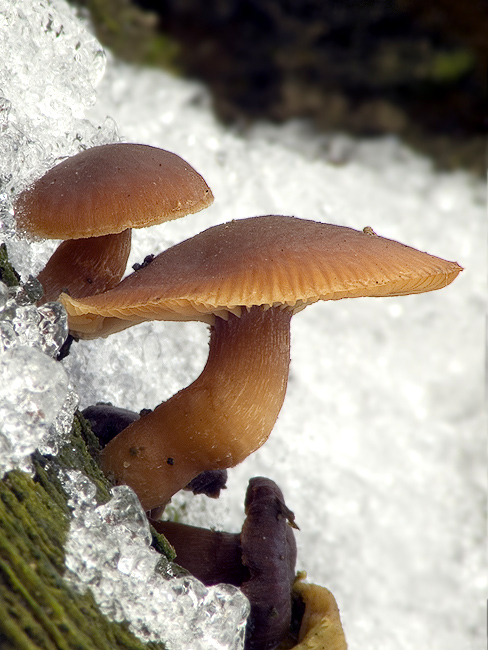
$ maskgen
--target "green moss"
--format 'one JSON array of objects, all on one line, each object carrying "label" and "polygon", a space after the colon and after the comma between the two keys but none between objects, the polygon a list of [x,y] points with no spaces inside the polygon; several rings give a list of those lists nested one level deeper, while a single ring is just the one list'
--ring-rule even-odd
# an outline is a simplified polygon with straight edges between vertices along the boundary
[{"label": "green moss", "polygon": [[[61,469],[80,469],[96,483],[98,501],[103,502],[109,498],[109,486],[89,452],[85,438],[92,447],[96,446],[86,421],[77,413],[69,442],[57,457],[42,456],[39,452],[33,455],[34,476],[15,470],[8,473],[0,483],[0,647],[4,650],[100,650],[162,648],[161,644],[144,644],[130,633],[127,626],[110,622],[99,610],[90,592],[79,594],[64,579],[64,547],[70,524],[70,515],[66,497],[58,477]],[[161,550],[166,547],[161,541]]]},{"label": "green moss", "polygon": [[15,270],[8,260],[8,255],[6,246],[3,242],[0,246],[0,280],[9,287],[18,286],[20,281],[20,277]]},{"label": "green moss", "polygon": [[176,553],[174,548],[164,536],[158,533],[155,529],[151,527],[152,538],[152,542],[151,544],[154,549],[160,553],[165,556],[171,561],[176,558]]},{"label": "green moss", "polygon": [[431,76],[433,80],[439,83],[451,83],[455,82],[474,70],[476,62],[473,53],[466,49],[457,49],[452,51],[436,52],[431,63]]},{"label": "green moss", "polygon": [[158,20],[156,15],[140,8],[129,0],[71,0],[72,4],[88,9],[97,37],[101,44],[109,48],[118,58],[129,62],[160,67],[173,72],[178,72],[177,59],[181,50],[176,41],[158,31]]}]

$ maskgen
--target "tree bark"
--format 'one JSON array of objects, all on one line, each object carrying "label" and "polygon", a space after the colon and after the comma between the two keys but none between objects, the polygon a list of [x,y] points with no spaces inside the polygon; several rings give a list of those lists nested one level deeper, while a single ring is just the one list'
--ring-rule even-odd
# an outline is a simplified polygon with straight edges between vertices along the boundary
[{"label": "tree bark", "polygon": [[[161,649],[164,645],[153,643],[145,644],[128,631],[128,625],[112,623],[100,612],[90,592],[78,594],[65,579],[64,547],[69,529],[71,515],[67,503],[67,497],[58,478],[59,471],[65,469],[78,469],[88,475],[97,485],[97,500],[101,503],[109,499],[109,486],[88,451],[89,446],[95,450],[97,442],[82,415],[76,414],[70,440],[57,457],[43,456],[37,452],[33,456],[35,476],[16,470],[9,472],[0,482],[0,649],[5,650],[140,650],[144,648]],[[160,536],[158,540],[163,550],[164,540]],[[168,549],[169,559],[173,559]]]}]

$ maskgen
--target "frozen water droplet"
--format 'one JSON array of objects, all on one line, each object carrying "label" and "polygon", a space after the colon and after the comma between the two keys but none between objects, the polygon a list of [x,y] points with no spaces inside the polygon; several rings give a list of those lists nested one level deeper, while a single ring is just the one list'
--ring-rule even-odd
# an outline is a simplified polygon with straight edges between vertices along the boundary
[{"label": "frozen water droplet", "polygon": [[60,448],[64,445],[72,428],[74,413],[79,403],[79,397],[73,389],[69,388],[66,398],[54,421],[49,430],[38,445],[39,451],[43,454],[49,454],[54,455],[58,453]]},{"label": "frozen water droplet", "polygon": [[34,303],[38,301],[42,297],[43,293],[43,288],[41,284],[37,278],[31,275],[30,274],[27,280],[22,286],[26,297],[29,303]]},{"label": "frozen water droplet", "polygon": [[112,490],[113,497],[109,503],[100,507],[100,513],[106,520],[114,525],[114,532],[122,543],[126,544],[130,538],[142,544],[148,545],[151,540],[151,536],[148,521],[137,497],[131,488],[124,485],[114,487]]},{"label": "frozen water droplet", "polygon": [[19,306],[16,311],[15,317],[12,322],[20,345],[35,346],[39,344],[41,337],[38,328],[40,321],[40,316],[37,310],[34,306]]},{"label": "frozen water droplet", "polygon": [[79,518],[83,521],[87,511],[96,507],[96,488],[93,482],[81,472],[74,470],[68,470],[61,478],[64,487],[69,497],[68,504],[73,510],[73,516]]},{"label": "frozen water droplet", "polygon": [[59,351],[68,335],[68,323],[66,311],[60,303],[54,302],[48,302],[37,309],[40,316],[39,326],[39,330],[42,336],[42,340],[41,349],[47,354],[54,357]]},{"label": "frozen water droplet", "polygon": [[25,283],[23,283],[16,288],[15,299],[20,306],[24,306],[31,305],[41,298],[43,293],[43,288],[39,281],[31,275],[30,275]]}]

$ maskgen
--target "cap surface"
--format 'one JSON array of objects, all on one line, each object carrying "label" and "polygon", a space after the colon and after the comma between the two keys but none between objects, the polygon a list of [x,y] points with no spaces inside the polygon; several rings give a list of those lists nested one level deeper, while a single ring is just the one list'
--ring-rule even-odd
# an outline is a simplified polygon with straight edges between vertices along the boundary
[{"label": "cap surface", "polygon": [[185,161],[175,154],[158,148],[140,144],[116,143],[91,148],[65,160],[54,167],[18,196],[15,205],[18,229],[43,238],[74,239],[98,236],[120,232],[128,228],[137,228],[149,226],[199,211],[212,203],[214,197],[204,179]]},{"label": "cap surface", "polygon": [[[200,320],[212,323],[213,315],[225,316],[229,310],[239,314],[241,307],[282,305],[296,311],[318,300],[335,300],[348,297],[405,295],[439,289],[451,283],[461,270],[460,266],[385,238],[346,227],[282,216],[263,216],[234,221],[213,227],[161,253],[145,268],[130,275],[111,291],[78,301],[62,295],[62,301],[70,317],[70,328],[88,336],[103,336],[143,320]],[[113,319],[130,321],[125,324],[115,323]]]}]

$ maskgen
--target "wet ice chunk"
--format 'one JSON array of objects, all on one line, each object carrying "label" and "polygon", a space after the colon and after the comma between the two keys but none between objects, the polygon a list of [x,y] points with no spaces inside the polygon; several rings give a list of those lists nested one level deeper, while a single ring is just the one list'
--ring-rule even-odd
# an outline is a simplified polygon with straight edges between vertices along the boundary
[{"label": "wet ice chunk", "polygon": [[72,428],[74,415],[75,411],[79,404],[79,398],[76,392],[69,386],[64,402],[51,426],[42,438],[38,445],[39,453],[46,454],[56,455],[65,443]]},{"label": "wet ice chunk", "polygon": [[34,282],[10,289],[6,289],[4,284],[0,282],[0,352],[14,345],[19,345],[35,347],[49,356],[55,357],[59,351],[68,334],[68,326],[66,312],[60,303],[50,302],[38,307],[31,302],[39,297]]},{"label": "wet ice chunk", "polygon": [[147,519],[134,492],[127,486],[113,487],[111,500],[102,506],[96,506],[94,485],[79,471],[69,471],[64,476],[64,487],[70,497],[69,505],[73,508],[73,518],[66,547],[66,564],[70,581],[82,592],[90,587],[101,610],[114,621],[128,621],[132,632],[145,641],[164,641],[167,647],[173,650],[207,650],[214,647],[223,650],[237,650],[243,647],[246,619],[249,612],[249,603],[240,590],[230,585],[219,585],[208,588],[192,577],[175,578],[168,561],[150,547],[151,536]]},{"label": "wet ice chunk", "polygon": [[39,325],[39,329],[42,339],[42,348],[45,353],[51,356],[56,356],[68,335],[68,323],[66,311],[60,303],[56,302],[48,302],[37,309],[40,316]]},{"label": "wet ice chunk", "polygon": [[2,311],[3,312],[6,306],[9,296],[8,287],[2,282],[0,282],[0,315]]},{"label": "wet ice chunk", "polygon": [[61,365],[37,350],[23,346],[17,346],[6,350],[0,357],[0,475],[16,467],[23,469],[29,469],[29,457],[49,430],[65,400],[68,388],[68,379],[65,371]]}]

